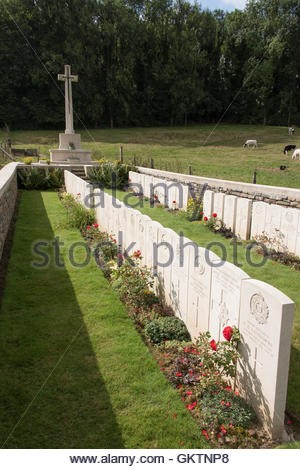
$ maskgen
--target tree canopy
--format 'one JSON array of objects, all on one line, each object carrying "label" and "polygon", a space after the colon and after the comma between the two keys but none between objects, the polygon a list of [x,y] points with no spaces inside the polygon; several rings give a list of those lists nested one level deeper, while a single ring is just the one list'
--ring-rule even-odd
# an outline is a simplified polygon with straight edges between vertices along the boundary
[{"label": "tree canopy", "polygon": [[249,0],[244,11],[237,10],[227,13],[221,10],[210,11],[202,8],[200,2],[180,0],[0,0],[0,126],[6,124],[12,128],[61,128],[64,124],[63,85],[57,81],[57,74],[62,73],[64,64],[71,64],[73,74],[79,74],[79,82],[73,89],[76,128],[87,126],[94,127],[121,126],[172,125],[193,122],[214,122],[221,118],[226,122],[254,123],[294,125],[300,122],[300,0]]}]

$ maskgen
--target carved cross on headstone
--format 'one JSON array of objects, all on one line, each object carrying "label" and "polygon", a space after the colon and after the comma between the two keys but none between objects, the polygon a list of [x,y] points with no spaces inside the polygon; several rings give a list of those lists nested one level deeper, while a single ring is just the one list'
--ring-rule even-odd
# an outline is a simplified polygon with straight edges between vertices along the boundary
[{"label": "carved cross on headstone", "polygon": [[64,68],[65,74],[58,74],[58,81],[64,81],[65,83],[65,134],[74,134],[73,119],[73,114],[72,91],[72,82],[78,82],[78,75],[71,75],[71,69],[70,65],[65,65]]}]

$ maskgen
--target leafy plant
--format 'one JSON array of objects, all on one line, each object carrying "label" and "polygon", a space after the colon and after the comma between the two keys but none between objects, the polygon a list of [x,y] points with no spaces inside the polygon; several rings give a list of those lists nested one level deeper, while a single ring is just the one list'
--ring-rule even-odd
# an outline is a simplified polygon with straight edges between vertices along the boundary
[{"label": "leafy plant", "polygon": [[211,388],[207,389],[201,397],[200,411],[204,427],[217,431],[219,430],[221,425],[239,426],[240,427],[247,428],[254,421],[255,417],[254,411],[238,393],[237,391],[233,391],[230,386],[224,388],[213,386]]},{"label": "leafy plant", "polygon": [[188,200],[187,207],[187,212],[189,221],[202,220],[203,216],[203,205],[201,200],[199,199],[195,199],[191,198]]},{"label": "leafy plant", "polygon": [[80,229],[82,232],[86,227],[86,226],[94,224],[95,214],[94,210],[88,209],[86,208],[70,194],[65,193],[61,194],[61,202],[67,210],[68,222],[68,226],[73,227]]},{"label": "leafy plant", "polygon": [[134,171],[136,167],[129,165],[120,163],[119,161],[114,163],[105,161],[97,167],[89,168],[88,175],[89,179],[92,184],[99,184],[104,187],[121,189],[128,184],[129,171]]},{"label": "leafy plant", "polygon": [[27,168],[22,167],[18,167],[18,184],[20,188],[28,190],[45,190],[49,189],[60,188],[63,184],[63,171],[59,168],[50,168],[46,167],[42,168],[36,167],[31,167]]},{"label": "leafy plant", "polygon": [[21,160],[25,163],[23,164],[30,165],[34,162],[34,158],[30,157],[25,157]]},{"label": "leafy plant", "polygon": [[144,331],[147,338],[152,342],[156,344],[166,340],[179,340],[181,341],[190,340],[190,335],[186,327],[184,322],[180,319],[175,317],[161,317],[150,322],[146,325]]}]

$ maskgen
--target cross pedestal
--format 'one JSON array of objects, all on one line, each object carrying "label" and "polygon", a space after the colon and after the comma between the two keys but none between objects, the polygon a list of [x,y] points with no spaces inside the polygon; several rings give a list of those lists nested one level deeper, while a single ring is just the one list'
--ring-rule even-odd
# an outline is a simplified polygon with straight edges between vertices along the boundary
[{"label": "cross pedestal", "polygon": [[54,150],[50,150],[50,162],[80,164],[82,163],[91,162],[91,151],[81,150],[81,139],[80,134],[74,133],[73,116],[72,83],[73,82],[78,82],[78,75],[71,75],[71,69],[70,65],[65,65],[64,70],[64,74],[58,74],[58,81],[65,81],[65,132],[59,134],[59,148]]}]

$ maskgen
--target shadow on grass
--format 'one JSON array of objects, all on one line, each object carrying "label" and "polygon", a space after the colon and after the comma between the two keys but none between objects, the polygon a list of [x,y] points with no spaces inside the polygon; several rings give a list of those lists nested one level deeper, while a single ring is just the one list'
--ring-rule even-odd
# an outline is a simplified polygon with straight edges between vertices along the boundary
[{"label": "shadow on grass", "polygon": [[120,430],[110,402],[110,399],[98,366],[80,308],[70,279],[65,269],[58,269],[51,265],[46,269],[35,269],[30,266],[32,258],[30,245],[36,239],[53,240],[54,236],[40,193],[27,191],[22,197],[7,276],[7,281],[0,313],[0,357],[1,377],[0,400],[0,439],[2,448],[120,448],[124,447]]}]

